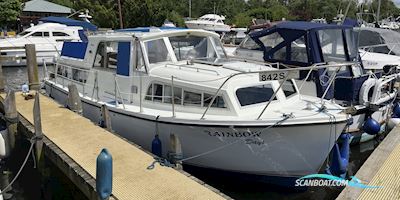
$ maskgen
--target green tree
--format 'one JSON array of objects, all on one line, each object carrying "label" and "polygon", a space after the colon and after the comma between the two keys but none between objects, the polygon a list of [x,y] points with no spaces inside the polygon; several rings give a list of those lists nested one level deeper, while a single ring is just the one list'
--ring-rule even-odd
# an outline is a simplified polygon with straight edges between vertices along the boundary
[{"label": "green tree", "polygon": [[21,2],[18,0],[0,0],[0,26],[5,27],[6,27],[15,23],[20,13],[21,9]]}]

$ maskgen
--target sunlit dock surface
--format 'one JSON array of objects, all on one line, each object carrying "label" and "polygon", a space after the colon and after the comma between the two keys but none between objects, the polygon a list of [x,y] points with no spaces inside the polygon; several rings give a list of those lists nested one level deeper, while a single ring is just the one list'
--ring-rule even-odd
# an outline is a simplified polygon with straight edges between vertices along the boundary
[{"label": "sunlit dock surface", "polygon": [[[219,199],[230,198],[220,193],[216,190],[198,181],[186,173],[167,167],[163,167],[158,164],[151,170],[146,169],[154,160],[150,154],[94,124],[87,119],[65,108],[46,96],[40,95],[40,102],[43,133],[46,139],[52,142],[62,151],[59,156],[65,153],[71,160],[69,168],[80,167],[92,177],[96,177],[96,158],[102,148],[107,148],[112,155],[113,159],[113,196],[117,199],[121,200],[126,199]],[[21,93],[16,93],[16,101],[17,109],[21,117],[33,124],[33,110],[34,100],[25,100]],[[3,102],[6,95],[2,93],[1,97]],[[97,199],[94,195],[88,199]]]}]

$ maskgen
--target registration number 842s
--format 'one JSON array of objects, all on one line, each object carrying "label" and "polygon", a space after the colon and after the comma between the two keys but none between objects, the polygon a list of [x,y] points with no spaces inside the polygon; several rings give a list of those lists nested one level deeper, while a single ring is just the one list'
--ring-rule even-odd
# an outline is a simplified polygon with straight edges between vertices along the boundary
[{"label": "registration number 842s", "polygon": [[299,72],[297,71],[283,71],[279,72],[260,72],[259,75],[259,81],[271,81],[276,80],[280,81],[285,79],[287,76],[287,79],[298,79],[299,77]]}]

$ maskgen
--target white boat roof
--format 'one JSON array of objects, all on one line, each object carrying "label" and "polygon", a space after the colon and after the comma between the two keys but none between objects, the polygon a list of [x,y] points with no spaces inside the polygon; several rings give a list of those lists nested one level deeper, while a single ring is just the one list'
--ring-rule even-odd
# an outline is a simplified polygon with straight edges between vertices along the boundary
[{"label": "white boat roof", "polygon": [[78,26],[68,26],[64,24],[54,23],[39,23],[39,24],[32,27],[26,29],[25,31],[33,32],[40,31],[49,31],[54,30],[67,29],[65,28],[79,30],[83,29],[82,27]]},{"label": "white boat roof", "polygon": [[221,15],[220,17],[220,15],[212,14],[207,14],[202,16],[198,19],[209,18],[219,20],[225,20],[225,17]]},{"label": "white boat roof", "polygon": [[158,38],[169,37],[179,36],[190,35],[190,34],[200,36],[209,36],[217,38],[219,38],[219,35],[217,33],[204,30],[200,29],[181,29],[179,30],[163,30],[151,32],[114,32],[108,33],[89,36],[89,38],[100,38],[108,40],[118,39],[127,40],[131,39],[132,41],[133,37],[135,37],[143,41],[149,40],[153,40]]}]

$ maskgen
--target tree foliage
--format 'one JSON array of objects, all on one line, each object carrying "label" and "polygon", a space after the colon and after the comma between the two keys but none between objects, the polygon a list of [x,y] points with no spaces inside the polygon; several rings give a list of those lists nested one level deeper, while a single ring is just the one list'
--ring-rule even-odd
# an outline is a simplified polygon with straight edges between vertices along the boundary
[{"label": "tree foliage", "polygon": [[[356,18],[356,13],[366,9],[372,12],[377,12],[377,1],[373,1],[372,5],[365,5],[361,7],[357,7],[357,1],[351,0],[246,0],[192,0],[191,18],[196,18],[208,13],[214,13],[226,16],[226,22],[241,27],[248,26],[253,18],[261,18],[273,21],[280,20],[283,18],[291,20],[310,20],[314,18],[326,18],[328,21],[333,19],[338,13],[345,13],[347,5],[350,3],[347,17]],[[189,16],[189,0],[120,0],[122,4],[122,13],[125,27],[150,26],[160,26],[167,19],[180,26],[184,26],[184,18]],[[93,17],[93,23],[101,27],[108,28],[119,28],[119,18],[117,0],[48,0],[55,3],[71,7],[76,10],[89,9],[90,13]],[[15,12],[18,13],[20,8],[15,7],[19,0],[0,0],[0,10],[6,10],[0,13],[0,19],[3,24],[15,20]],[[396,17],[400,15],[400,11],[391,0],[381,0],[381,18],[392,16]]]},{"label": "tree foliage", "polygon": [[0,0],[0,26],[2,27],[6,27],[7,25],[14,24],[18,17],[21,10],[21,2],[18,0]]}]

